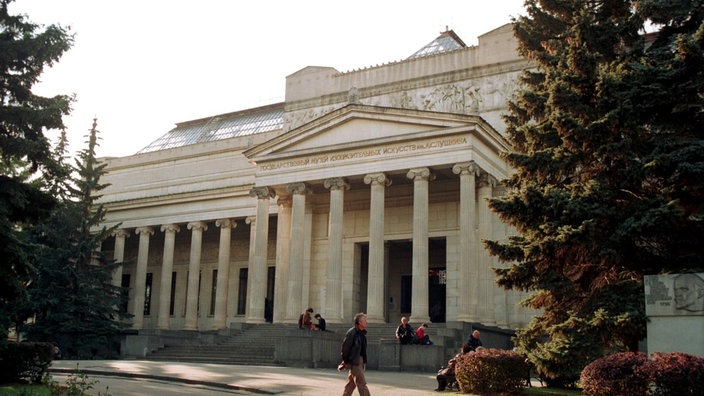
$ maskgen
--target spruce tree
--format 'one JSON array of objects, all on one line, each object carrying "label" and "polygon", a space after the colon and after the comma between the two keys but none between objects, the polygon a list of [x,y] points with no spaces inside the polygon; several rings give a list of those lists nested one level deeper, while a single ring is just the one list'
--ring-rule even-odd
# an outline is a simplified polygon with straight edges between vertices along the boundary
[{"label": "spruce tree", "polygon": [[47,180],[56,179],[58,168],[53,159],[49,142],[45,135],[46,130],[63,129],[62,116],[69,114],[71,97],[64,95],[47,98],[33,94],[32,89],[45,68],[54,64],[72,44],[73,38],[63,27],[55,25],[44,27],[28,22],[24,16],[9,15],[8,6],[13,0],[0,0],[0,346],[5,343],[10,326],[24,319],[16,316],[16,308],[26,296],[25,287],[30,278],[32,270],[27,257],[33,248],[24,237],[22,230],[49,215],[57,200],[46,190]]},{"label": "spruce tree", "polygon": [[[702,1],[680,1],[677,7],[669,7],[670,1],[641,1],[527,0],[527,15],[517,19],[514,27],[520,52],[536,65],[522,76],[523,87],[509,104],[510,114],[506,117],[507,135],[515,150],[505,156],[516,172],[506,183],[510,192],[491,201],[490,205],[502,220],[516,229],[516,235],[504,241],[485,241],[489,251],[511,266],[496,270],[500,286],[531,292],[525,304],[542,312],[524,329],[519,330],[516,342],[552,385],[572,385],[586,363],[612,351],[637,349],[646,332],[642,275],[704,269],[700,246],[704,243],[702,187],[704,164],[702,57],[703,11]],[[647,21],[655,22],[658,32],[646,35],[643,28]]]},{"label": "spruce tree", "polygon": [[35,320],[24,327],[30,340],[58,342],[65,356],[78,358],[112,357],[118,352],[116,336],[125,326],[121,309],[121,288],[111,284],[112,276],[117,264],[106,259],[105,254],[99,248],[117,226],[107,228],[103,226],[106,210],[103,205],[96,203],[106,185],[99,183],[106,164],[100,162],[95,155],[97,144],[97,126],[95,121],[86,142],[87,147],[79,153],[74,166],[72,176],[64,185],[63,194],[68,198],[61,202],[48,221],[32,228],[33,242],[40,247],[34,255],[37,274],[29,288],[29,302],[28,310],[34,314]]}]

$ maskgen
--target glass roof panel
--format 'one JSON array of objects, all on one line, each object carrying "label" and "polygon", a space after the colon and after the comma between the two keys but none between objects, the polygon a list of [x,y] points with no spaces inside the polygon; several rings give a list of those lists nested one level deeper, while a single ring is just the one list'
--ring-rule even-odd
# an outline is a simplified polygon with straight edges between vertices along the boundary
[{"label": "glass roof panel", "polygon": [[200,143],[214,141],[272,131],[283,128],[283,106],[273,106],[262,111],[247,111],[216,116],[209,119],[179,124],[173,129],[138,152],[143,153],[156,151]]},{"label": "glass roof panel", "polygon": [[435,39],[406,59],[413,59],[427,56],[457,50],[462,48],[466,48],[466,44],[451,30],[443,32]]}]

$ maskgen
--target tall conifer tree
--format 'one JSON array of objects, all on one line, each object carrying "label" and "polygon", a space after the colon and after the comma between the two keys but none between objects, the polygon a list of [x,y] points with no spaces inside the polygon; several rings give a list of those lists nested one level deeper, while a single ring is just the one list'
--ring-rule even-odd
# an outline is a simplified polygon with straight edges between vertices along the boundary
[{"label": "tall conifer tree", "polygon": [[32,88],[38,81],[45,67],[53,65],[72,46],[73,38],[63,27],[55,25],[44,27],[28,22],[24,16],[10,15],[8,7],[12,0],[0,0],[0,347],[7,339],[8,329],[22,318],[16,317],[16,307],[25,297],[25,287],[32,273],[28,257],[33,248],[23,237],[22,229],[48,216],[56,200],[47,190],[45,181],[61,177],[55,173],[58,169],[53,159],[49,142],[45,135],[46,130],[63,128],[62,116],[69,114],[71,97],[64,95],[48,98],[32,94]]},{"label": "tall conifer tree", "polygon": [[53,213],[50,219],[32,229],[33,242],[40,247],[35,254],[37,273],[29,288],[30,305],[27,310],[35,315],[35,321],[24,327],[30,339],[41,341],[57,341],[66,356],[81,358],[108,357],[117,353],[116,336],[126,325],[121,320],[125,314],[120,311],[122,294],[120,288],[111,284],[112,276],[117,264],[106,259],[105,254],[99,248],[117,226],[109,228],[102,226],[105,220],[106,208],[97,202],[101,192],[107,185],[99,183],[106,164],[100,162],[95,155],[97,144],[97,126],[95,121],[86,142],[87,147],[78,154],[72,174],[59,195],[67,196]]},{"label": "tall conifer tree", "polygon": [[[515,30],[520,52],[536,65],[522,75],[523,88],[510,103],[506,134],[516,150],[505,156],[517,172],[507,182],[509,194],[491,201],[492,209],[518,233],[507,241],[486,241],[491,252],[512,266],[497,270],[501,286],[531,292],[526,304],[542,313],[517,335],[518,344],[548,380],[557,385],[568,385],[577,379],[582,368],[593,359],[615,350],[635,350],[646,334],[643,287],[643,274],[703,270],[704,220],[703,196],[704,166],[702,44],[704,8],[701,1],[673,1],[575,0],[526,0],[527,15],[516,20]],[[643,26],[648,21],[654,22],[658,32],[646,36]]]}]

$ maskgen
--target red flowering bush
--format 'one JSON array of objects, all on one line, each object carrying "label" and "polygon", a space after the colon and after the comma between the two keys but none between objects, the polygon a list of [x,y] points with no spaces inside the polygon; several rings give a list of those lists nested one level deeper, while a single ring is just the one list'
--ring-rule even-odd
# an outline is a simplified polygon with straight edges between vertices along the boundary
[{"label": "red flowering bush", "polygon": [[468,353],[457,359],[456,372],[456,379],[463,393],[488,394],[517,393],[527,385],[528,367],[524,357],[513,351],[493,349],[479,349],[478,351]]},{"label": "red flowering bush", "polygon": [[656,353],[652,354],[650,360],[640,367],[636,369],[636,376],[647,378],[649,382],[649,387],[647,395],[656,396],[668,396],[672,395],[683,396],[699,396],[704,395],[704,358],[678,352],[672,353]]},{"label": "red flowering bush", "polygon": [[672,353],[653,353],[648,361],[644,353],[619,353],[601,358],[586,366],[581,374],[581,384],[584,396],[605,396],[610,395],[639,396],[643,395],[654,396],[687,396],[704,395],[704,358],[678,352]]},{"label": "red flowering bush", "polygon": [[641,396],[646,394],[647,384],[644,378],[639,378],[633,374],[639,368],[646,363],[647,358],[646,354],[642,353],[623,352],[607,356],[596,360],[585,367],[581,373],[580,381],[584,396],[609,396],[613,395],[632,396]]}]

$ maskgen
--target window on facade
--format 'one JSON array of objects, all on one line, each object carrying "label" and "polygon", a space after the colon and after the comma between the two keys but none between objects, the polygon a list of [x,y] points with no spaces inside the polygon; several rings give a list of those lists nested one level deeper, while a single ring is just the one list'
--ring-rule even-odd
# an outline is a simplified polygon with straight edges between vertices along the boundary
[{"label": "window on facade", "polygon": [[143,314],[146,315],[150,315],[151,302],[152,288],[153,274],[151,273],[147,273],[146,276],[145,298],[144,303],[144,310]]},{"label": "window on facade", "polygon": [[214,315],[215,311],[215,306],[217,287],[217,281],[218,271],[219,270],[215,269],[212,272],[212,282],[210,304],[209,315]]},{"label": "window on facade", "polygon": [[241,268],[239,275],[238,300],[237,311],[237,315],[245,315],[246,300],[247,290],[247,286],[248,268]]},{"label": "window on facade", "polygon": [[128,311],[129,292],[130,282],[130,274],[123,274],[121,281],[121,287],[123,288],[121,292],[121,301],[120,308],[122,313],[127,313]]},{"label": "window on facade", "polygon": [[172,316],[174,315],[175,305],[176,279],[177,281],[177,272],[172,272],[171,286],[170,295],[170,302],[169,315]]}]

